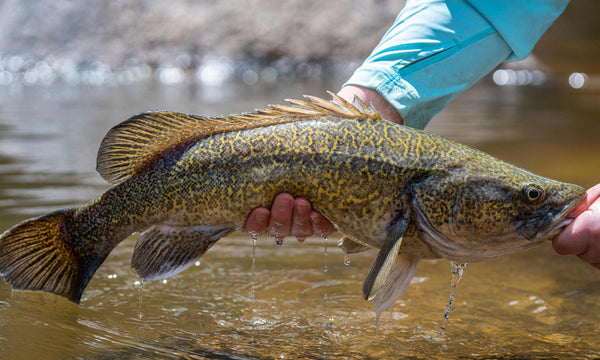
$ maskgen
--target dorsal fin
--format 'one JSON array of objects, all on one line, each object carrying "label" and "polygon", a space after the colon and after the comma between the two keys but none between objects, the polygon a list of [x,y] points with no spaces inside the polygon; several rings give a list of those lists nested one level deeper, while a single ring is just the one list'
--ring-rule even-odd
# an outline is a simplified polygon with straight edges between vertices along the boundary
[{"label": "dorsal fin", "polygon": [[274,105],[269,109],[223,117],[206,117],[163,111],[146,112],[136,115],[112,128],[102,141],[97,158],[97,170],[103,178],[114,184],[119,183],[134,175],[149,161],[164,151],[211,135],[284,123],[303,121],[326,116],[349,118],[379,120],[379,114],[371,107],[367,107],[363,102],[356,98],[359,108],[344,100],[335,94],[328,92],[338,103],[306,95],[308,101],[296,100],[287,100],[291,105]]}]

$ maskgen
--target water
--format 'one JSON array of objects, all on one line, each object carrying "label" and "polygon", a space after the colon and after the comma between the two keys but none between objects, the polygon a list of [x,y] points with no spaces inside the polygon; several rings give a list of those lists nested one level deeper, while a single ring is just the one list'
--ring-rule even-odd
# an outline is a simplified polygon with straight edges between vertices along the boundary
[{"label": "water", "polygon": [[256,251],[257,235],[253,233],[251,234],[252,242],[252,253],[251,258],[252,256],[251,269],[251,289],[250,298],[253,302],[255,300],[256,292],[255,288],[256,268]]},{"label": "water", "polygon": [[323,270],[326,274],[328,271],[328,252],[327,254],[328,246],[328,237],[324,237],[323,240],[323,248],[324,266],[324,270]]},{"label": "water", "polygon": [[448,303],[443,313],[443,323],[441,327],[440,334],[441,335],[445,334],[445,329],[448,322],[449,317],[451,309],[455,299],[455,290],[462,278],[464,271],[467,267],[468,263],[457,263],[453,261],[450,261],[451,267],[451,278],[450,282],[451,288]]},{"label": "water", "polygon": [[[600,323],[600,272],[572,257],[557,257],[548,244],[520,253],[469,265],[469,275],[462,279],[443,338],[439,336],[442,314],[448,302],[448,261],[422,261],[406,294],[395,304],[391,322],[382,321],[377,332],[374,311],[361,297],[362,282],[376,254],[373,250],[351,256],[352,266],[345,266],[342,251],[328,247],[326,274],[324,270],[324,244],[321,238],[307,239],[304,244],[289,240],[284,247],[275,246],[270,238],[258,237],[254,250],[248,243],[248,234],[237,233],[219,242],[194,266],[166,282],[141,283],[129,264],[137,236],[132,236],[115,249],[91,281],[79,306],[55,296],[38,292],[11,291],[8,285],[0,280],[0,350],[3,357],[13,359],[48,358],[108,359],[113,358],[404,358],[595,358],[600,356],[597,333]],[[306,93],[324,96],[324,89],[336,89],[342,81],[318,82],[208,88],[192,84],[162,87],[151,81],[120,87],[0,87],[0,232],[25,218],[58,208],[88,201],[108,187],[94,171],[97,147],[108,128],[135,113],[152,109],[168,109],[191,113],[211,115],[245,111]],[[539,86],[502,87],[481,83],[460,97],[432,122],[429,130],[472,145],[545,176],[590,186],[600,181],[600,121],[600,91],[596,88],[571,89],[566,75]],[[255,254],[255,276],[248,265]],[[255,299],[247,296],[255,287]]]},{"label": "water", "polygon": [[344,265],[348,266],[352,263],[351,262],[349,255],[344,255],[344,257],[343,261]]}]

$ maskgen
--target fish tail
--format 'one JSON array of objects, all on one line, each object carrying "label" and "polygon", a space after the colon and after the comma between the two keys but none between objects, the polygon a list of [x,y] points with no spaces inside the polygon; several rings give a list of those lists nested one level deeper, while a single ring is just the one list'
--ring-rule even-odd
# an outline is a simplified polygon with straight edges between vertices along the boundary
[{"label": "fish tail", "polygon": [[70,208],[53,212],[39,217],[26,220],[14,226],[0,236],[0,274],[4,275],[4,279],[11,284],[14,289],[29,290],[41,290],[51,292],[65,297],[74,302],[79,303],[82,293],[93,274],[101,264],[105,257],[88,259],[82,258],[76,245],[80,240],[70,232],[70,223],[77,208]]}]

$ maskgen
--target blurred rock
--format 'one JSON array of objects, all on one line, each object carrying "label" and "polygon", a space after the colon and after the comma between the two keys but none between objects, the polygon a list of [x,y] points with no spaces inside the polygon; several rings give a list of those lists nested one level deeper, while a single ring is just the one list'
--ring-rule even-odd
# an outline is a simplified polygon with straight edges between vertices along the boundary
[{"label": "blurred rock", "polygon": [[[218,59],[224,57],[236,61],[252,60],[269,64],[281,59],[291,59],[294,66],[303,62],[315,62],[362,59],[368,55],[404,5],[404,0],[345,0],[331,1],[309,0],[174,0],[167,2],[159,0],[121,0],[99,1],[45,0],[30,1],[16,0],[2,0],[0,4],[0,56],[18,55],[24,62],[22,69],[31,68],[39,59],[57,59],[62,63],[80,68],[93,68],[95,63],[103,64],[113,70],[138,64],[150,64],[153,68],[174,66],[183,69],[196,69],[208,56]],[[536,62],[513,64],[516,68],[533,68],[566,73],[575,71],[600,73],[600,66],[596,59],[600,50],[599,42],[600,24],[596,19],[600,9],[600,0],[577,0],[570,3],[565,12],[543,37],[535,50]],[[6,79],[0,73],[0,83]],[[279,64],[279,71],[286,64]]]},{"label": "blurred rock", "polygon": [[122,0],[98,1],[44,0],[33,1],[5,0],[0,3],[0,54],[16,54],[39,58],[54,57],[70,59],[76,63],[99,61],[113,67],[118,67],[131,57],[148,64],[172,64],[184,67],[195,60],[190,55],[210,55],[271,60],[286,56],[315,61],[335,58],[348,59],[365,57],[392,22],[405,1],[381,0],[353,0],[329,1],[307,0],[175,0],[167,2],[156,0]]}]

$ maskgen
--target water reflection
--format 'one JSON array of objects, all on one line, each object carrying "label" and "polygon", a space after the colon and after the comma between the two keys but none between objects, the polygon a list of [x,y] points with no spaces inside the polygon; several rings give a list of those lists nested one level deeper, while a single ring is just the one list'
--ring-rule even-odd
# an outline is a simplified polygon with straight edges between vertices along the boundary
[{"label": "water reflection", "polygon": [[[472,265],[456,290],[452,314],[443,335],[439,335],[444,307],[448,304],[450,267],[447,261],[423,261],[406,295],[395,305],[388,321],[386,312],[377,331],[372,307],[362,299],[360,288],[375,253],[368,252],[347,258],[331,245],[325,258],[323,239],[308,239],[304,245],[290,240],[277,247],[271,239],[259,238],[254,248],[249,235],[240,234],[218,242],[197,265],[167,281],[141,284],[129,264],[136,237],[129,238],[112,253],[88,286],[80,307],[47,293],[11,291],[6,283],[0,282],[0,349],[6,358],[203,358],[379,358],[402,357],[446,358],[525,358],[598,357],[597,329],[600,325],[598,272],[573,258],[556,256],[547,244],[530,251]],[[224,81],[222,86],[184,82],[163,87],[152,81],[119,87],[72,87],[68,86],[0,88],[0,227],[1,231],[23,218],[67,205],[85,202],[107,187],[94,170],[97,147],[108,128],[135,113],[152,109],[169,109],[191,113],[211,115],[245,111],[306,93],[323,96],[323,89],[335,89],[341,81],[284,82],[278,79],[277,85],[258,82],[255,86]],[[491,79],[472,88],[432,121],[430,130],[482,149],[544,175],[589,186],[598,182],[600,144],[596,134],[600,133],[598,91],[588,86],[575,90],[550,78],[540,86],[494,86]]]},{"label": "water reflection", "polygon": [[572,73],[569,77],[569,84],[572,88],[577,89],[581,88],[586,85],[589,79],[587,75],[588,74],[576,72]]}]

